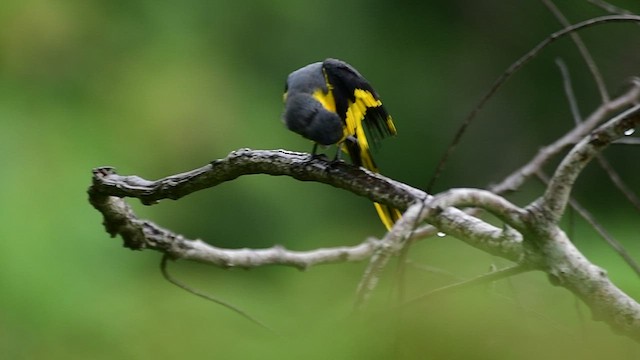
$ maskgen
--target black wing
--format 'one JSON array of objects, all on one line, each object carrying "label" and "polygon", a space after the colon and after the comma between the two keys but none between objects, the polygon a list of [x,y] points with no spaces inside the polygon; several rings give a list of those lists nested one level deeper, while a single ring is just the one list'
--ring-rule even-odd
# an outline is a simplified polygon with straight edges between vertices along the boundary
[{"label": "black wing", "polygon": [[[349,128],[349,122],[363,122],[369,133],[374,144],[378,142],[384,137],[396,134],[395,127],[391,118],[384,107],[378,95],[366,79],[354,68],[345,62],[335,59],[326,59],[323,63],[323,68],[328,82],[332,89],[336,105],[336,111]],[[347,117],[349,111],[353,115],[363,117],[360,119],[351,119]],[[358,124],[351,124],[353,128]],[[358,111],[361,109],[365,111]],[[352,135],[358,135],[354,133]]]}]

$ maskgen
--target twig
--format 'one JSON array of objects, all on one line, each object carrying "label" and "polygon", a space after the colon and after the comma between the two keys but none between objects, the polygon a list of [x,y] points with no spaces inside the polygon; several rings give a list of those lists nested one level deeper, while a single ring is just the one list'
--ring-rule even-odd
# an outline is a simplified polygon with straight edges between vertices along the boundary
[{"label": "twig", "polygon": [[563,83],[565,94],[569,103],[571,113],[574,120],[574,125],[579,126],[582,122],[582,118],[572,86],[570,74],[566,65],[562,59],[558,58],[555,61],[560,70],[563,81]]},{"label": "twig", "polygon": [[[574,32],[570,34],[571,38],[575,44],[591,73],[601,97],[602,103],[606,103],[610,101],[610,97],[608,93],[602,76],[594,60],[579,34]],[[571,24],[555,4],[552,0],[542,0],[543,4],[545,5],[564,27],[569,27]]]},{"label": "twig", "polygon": [[410,241],[406,234],[410,234],[414,224],[420,222],[420,211],[423,207],[422,203],[416,203],[408,208],[404,213],[401,219],[399,219],[381,241],[381,246],[378,247],[372,257],[358,285],[356,292],[356,299],[354,303],[354,310],[359,311],[368,300],[372,292],[377,285],[381,273],[392,256],[401,251],[405,242]]},{"label": "twig", "polygon": [[441,287],[433,290],[409,300],[404,303],[403,306],[414,304],[418,302],[423,301],[434,296],[449,292],[495,281],[506,278],[533,270],[525,265],[516,265],[506,268],[484,274],[471,279],[462,281]]},{"label": "twig", "polygon": [[611,165],[604,156],[600,155],[596,157],[596,159],[601,167],[607,174],[609,178],[612,182],[635,208],[636,210],[640,212],[640,199],[630,187],[624,182],[616,170]]},{"label": "twig", "polygon": [[419,270],[423,272],[441,276],[441,277],[445,277],[454,280],[461,281],[462,278],[455,274],[449,271],[436,267],[427,265],[413,261],[409,259],[406,262],[407,265],[415,269]]},{"label": "twig", "polygon": [[602,0],[586,0],[590,3],[610,13],[615,14],[632,15],[633,13],[620,7],[611,4]]},{"label": "twig", "polygon": [[612,144],[621,145],[631,145],[635,146],[640,145],[640,138],[636,137],[626,137],[624,138],[618,139]]},{"label": "twig", "polygon": [[160,267],[163,277],[168,281],[178,287],[190,293],[220,305],[236,313],[255,324],[271,332],[276,333],[273,329],[258,320],[241,309],[225,301],[206,294],[190,287],[175,279],[169,274],[167,265],[169,258],[169,256],[165,254],[162,258]]}]

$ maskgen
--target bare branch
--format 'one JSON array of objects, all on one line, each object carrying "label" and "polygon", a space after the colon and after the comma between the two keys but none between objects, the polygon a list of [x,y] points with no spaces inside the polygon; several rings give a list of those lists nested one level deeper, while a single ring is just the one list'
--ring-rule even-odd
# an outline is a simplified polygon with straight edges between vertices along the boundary
[{"label": "bare branch", "polygon": [[626,131],[635,127],[640,123],[640,105],[636,105],[612,119],[597,129],[590,135],[586,137],[577,144],[562,161],[551,179],[543,197],[539,201],[539,205],[545,210],[552,221],[557,222],[561,217],[568,201],[571,190],[575,181],[582,170],[595,156],[612,142],[618,138],[622,137]]},{"label": "bare branch", "polygon": [[494,215],[507,224],[517,229],[523,229],[525,225],[526,212],[503,198],[489,191],[474,189],[457,188],[446,191],[435,196],[429,201],[428,207],[423,217],[428,220],[436,213],[440,212],[444,209],[450,207],[462,208],[471,207],[483,209]]},{"label": "bare branch", "polygon": [[628,15],[632,15],[633,13],[620,7],[611,4],[602,0],[586,0],[590,3],[610,13],[615,14]]},{"label": "bare branch", "polygon": [[409,305],[420,302],[437,295],[441,295],[452,291],[464,289],[470,287],[493,282],[523,273],[532,270],[525,265],[515,265],[506,268],[494,271],[472,278],[438,288],[416,297],[405,302],[403,306]]},{"label": "bare branch", "polygon": [[[412,240],[441,231],[485,252],[516,262],[516,266],[433,291],[434,294],[494,280],[530,270],[544,271],[553,283],[571,291],[588,305],[596,319],[605,321],[614,329],[640,342],[640,304],[616,287],[608,278],[604,270],[588,261],[557,225],[566,208],[572,187],[583,168],[607,146],[620,138],[625,131],[640,124],[640,81],[636,80],[630,90],[618,98],[610,100],[603,82],[586,49],[574,32],[591,26],[612,22],[627,22],[640,23],[640,16],[626,15],[594,18],[565,28],[552,34],[515,62],[500,76],[464,121],[437,167],[428,187],[432,188],[450,154],[471,122],[486,103],[512,76],[550,44],[560,38],[570,34],[576,41],[598,85],[603,102],[588,118],[551,145],[543,149],[527,164],[489,191],[473,189],[454,189],[432,196],[418,189],[353,166],[296,152],[241,149],[198,169],[152,181],[135,176],[119,176],[112,167],[94,169],[92,185],[89,189],[89,201],[103,215],[105,228],[111,236],[121,235],[126,247],[137,250],[152,249],[163,253],[162,272],[168,280],[188,291],[222,305],[250,319],[255,320],[234,306],[189,288],[172,278],[166,271],[167,259],[182,259],[201,262],[224,268],[236,267],[249,268],[277,264],[303,269],[321,264],[371,260],[357,290],[356,308],[361,307],[370,296],[390,259]],[[192,240],[136,216],[124,198],[133,197],[148,205],[164,199],[178,199],[198,191],[250,174],[285,175],[301,181],[321,182],[386,205],[407,210],[382,240],[368,239],[357,245],[302,251],[290,251],[278,246],[265,249],[221,249],[199,240]],[[512,204],[498,194],[518,187],[557,154],[572,145],[572,149],[559,165],[544,194],[524,209]],[[505,224],[498,228],[477,216],[480,211],[487,211]],[[566,68],[560,65],[570,102],[575,102]],[[567,22],[550,0],[544,0],[562,21]],[[623,113],[601,125],[614,112],[626,109]],[[579,121],[580,117],[575,105],[573,117]]]},{"label": "bare branch", "polygon": [[[630,267],[635,271],[637,275],[640,275],[640,266],[619,241],[617,241],[595,218],[595,217],[574,198],[570,198],[569,203],[572,208],[585,220],[593,227],[600,236],[615,252],[619,254]],[[540,172],[536,175],[543,183],[548,184],[550,179],[544,174]]]},{"label": "bare branch", "polygon": [[597,155],[596,158],[600,166],[607,174],[612,182],[616,187],[627,199],[635,208],[638,211],[640,211],[640,200],[636,194],[622,179],[618,173],[603,155]]},{"label": "bare branch", "polygon": [[406,210],[402,217],[394,225],[381,241],[381,246],[378,247],[372,257],[358,285],[356,292],[356,300],[354,304],[355,310],[360,310],[368,300],[371,294],[377,285],[381,273],[388,263],[390,258],[402,250],[404,244],[408,241],[410,241],[409,237],[415,225],[420,221],[419,217],[424,207],[422,203],[415,203]]},{"label": "bare branch", "polygon": [[377,284],[380,274],[388,263],[390,257],[400,252],[404,245],[414,233],[413,229],[416,224],[426,221],[434,225],[441,231],[459,238],[473,246],[515,261],[520,260],[522,256],[521,237],[518,233],[508,228],[500,229],[455,208],[474,207],[481,208],[490,212],[518,230],[526,227],[524,218],[527,214],[521,209],[502,198],[488,191],[475,189],[453,189],[428,199],[423,203],[417,203],[411,206],[381,241],[383,245],[379,247],[372,258],[358,287],[356,305],[356,309],[360,308],[366,301]]},{"label": "bare branch", "polygon": [[192,240],[172,232],[146,220],[138,219],[128,204],[122,199],[116,197],[90,193],[90,203],[103,214],[105,227],[112,236],[121,235],[126,247],[134,250],[151,249],[160,251],[168,255],[173,259],[181,259],[195,261],[210,264],[224,268],[238,267],[245,269],[275,264],[295,267],[299,269],[305,269],[315,265],[368,259],[379,245],[379,241],[371,239],[365,241],[358,245],[350,247],[340,247],[307,251],[291,251],[277,246],[266,249],[224,249],[215,247],[200,240]]},{"label": "bare branch", "polygon": [[636,137],[624,137],[626,138],[619,139],[615,141],[614,142],[615,145],[629,145],[636,146],[640,145],[640,138]]},{"label": "bare branch", "polygon": [[555,61],[561,72],[565,93],[567,97],[572,115],[574,120],[574,124],[577,126],[582,123],[582,117],[576,100],[571,81],[570,75],[568,69],[566,65],[563,60],[559,58]]},{"label": "bare branch", "polygon": [[279,176],[288,176],[303,181],[313,181],[328,184],[338,188],[347,189],[355,194],[366,197],[374,201],[400,209],[406,209],[412,202],[427,197],[424,192],[380,175],[372,173],[362,168],[358,168],[340,161],[328,161],[320,157],[314,157],[308,154],[281,150],[262,150],[240,149],[229,154],[226,158],[213,161],[210,164],[194,170],[152,181],[146,180],[137,176],[119,176],[111,168],[105,167],[94,170],[94,184],[91,191],[119,197],[134,197],[149,205],[163,199],[178,199],[194,192],[216,186],[244,175],[263,174]]},{"label": "bare branch", "polygon": [[[389,258],[402,248],[415,223],[425,221],[481,250],[514,261],[519,264],[549,273],[556,282],[572,291],[590,306],[594,313],[618,330],[635,339],[640,339],[640,305],[614,286],[605,276],[603,270],[590,263],[543,212],[535,206],[528,207],[525,212],[497,196],[483,190],[463,189],[453,190],[431,197],[402,184],[390,191],[398,197],[381,197],[374,189],[367,193],[358,187],[363,184],[396,187],[394,182],[367,172],[355,171],[352,176],[370,177],[369,181],[359,180],[343,187],[355,193],[365,193],[375,200],[404,198],[415,194],[425,197],[424,212],[420,214],[421,203],[413,203],[383,240],[368,240],[356,246],[297,252],[275,247],[267,249],[220,249],[198,240],[189,240],[147,221],[138,219],[123,199],[115,196],[140,196],[148,200],[184,195],[193,187],[205,188],[227,176],[246,173],[248,165],[243,161],[230,161],[235,155],[245,160],[267,154],[273,155],[274,168],[269,168],[268,160],[248,160],[253,164],[260,164],[261,168],[253,173],[281,174],[293,171],[280,169],[283,163],[291,162],[290,166],[300,172],[296,177],[334,184],[341,170],[329,170],[329,175],[316,174],[315,166],[300,167],[295,160],[300,156],[273,152],[243,150],[213,164],[222,164],[223,169],[203,169],[166,178],[156,182],[151,182],[135,177],[120,177],[107,167],[94,170],[93,184],[89,190],[89,199],[92,205],[103,214],[105,227],[112,236],[121,235],[127,247],[134,249],[155,249],[175,258],[197,261],[223,267],[241,267],[248,268],[272,264],[292,266],[303,269],[313,265],[370,259],[370,264],[359,288],[357,304],[362,304],[370,294]],[[491,212],[510,225],[499,229],[452,206],[467,207],[479,207]],[[621,121],[606,124],[591,135],[591,143],[612,140],[620,127],[630,126],[630,121]],[[181,181],[195,181],[197,185],[189,185]],[[165,179],[178,180],[176,185]]]},{"label": "bare branch", "polygon": [[564,287],[571,291],[590,307],[593,319],[607,322],[613,330],[626,335],[640,342],[640,304],[634,300],[614,285],[609,279],[605,270],[591,263],[587,259],[555,224],[547,218],[545,211],[535,206],[529,208],[532,224],[534,224],[524,240],[529,242],[538,256],[536,263],[544,271],[549,274],[552,284]]}]

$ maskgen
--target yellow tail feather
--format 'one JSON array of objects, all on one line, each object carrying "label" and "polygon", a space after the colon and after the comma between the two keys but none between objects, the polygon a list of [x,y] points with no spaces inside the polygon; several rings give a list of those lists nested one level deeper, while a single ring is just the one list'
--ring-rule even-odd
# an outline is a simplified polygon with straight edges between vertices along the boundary
[{"label": "yellow tail feather", "polygon": [[[381,101],[374,96],[371,92],[357,88],[354,93],[354,101],[350,102],[346,113],[345,126],[345,138],[349,136],[355,136],[357,143],[357,150],[349,151],[355,165],[360,165],[369,170],[378,173],[378,169],[373,160],[368,141],[363,126],[363,120],[369,108],[382,106]],[[384,205],[378,203],[374,203],[377,213],[387,230],[390,230],[393,225],[402,215],[400,211],[394,208]],[[391,117],[387,116],[385,120],[387,128],[391,134],[395,134],[396,130]]]},{"label": "yellow tail feather", "polygon": [[394,223],[403,215],[400,211],[394,208],[384,205],[378,203],[374,203],[374,205],[382,223],[383,223],[387,230],[390,230]]}]

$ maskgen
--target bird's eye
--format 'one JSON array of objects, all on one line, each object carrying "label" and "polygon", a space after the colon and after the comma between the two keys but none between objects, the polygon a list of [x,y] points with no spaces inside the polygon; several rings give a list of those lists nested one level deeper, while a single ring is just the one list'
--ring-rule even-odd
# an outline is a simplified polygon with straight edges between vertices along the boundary
[{"label": "bird's eye", "polygon": [[288,90],[288,82],[285,82],[284,90],[285,94]]}]

